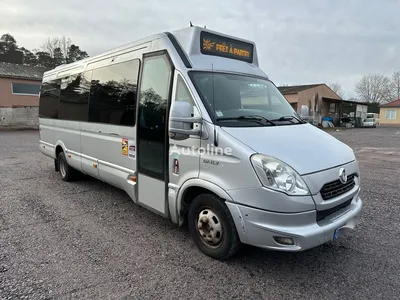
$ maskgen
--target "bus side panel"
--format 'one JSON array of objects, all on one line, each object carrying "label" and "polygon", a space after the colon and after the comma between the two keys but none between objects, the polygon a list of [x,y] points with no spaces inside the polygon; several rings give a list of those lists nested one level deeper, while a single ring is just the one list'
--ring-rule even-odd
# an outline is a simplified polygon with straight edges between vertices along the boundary
[{"label": "bus side panel", "polygon": [[[83,154],[97,160],[99,176],[101,180],[126,191],[131,198],[135,201],[134,190],[135,183],[129,177],[135,175],[136,165],[136,145],[135,138],[136,134],[135,127],[129,127],[106,124],[92,123],[81,123],[81,141]],[[81,161],[84,165],[85,158]]]},{"label": "bus side panel", "polygon": [[55,158],[55,152],[54,139],[52,125],[52,119],[44,118],[39,118],[39,144],[40,150],[43,154],[52,158]]},{"label": "bus side panel", "polygon": [[81,164],[81,154],[80,133],[79,122],[75,121],[53,120],[53,125],[55,145],[58,145],[62,146],[67,155],[67,161],[70,166],[77,170],[82,171]]}]

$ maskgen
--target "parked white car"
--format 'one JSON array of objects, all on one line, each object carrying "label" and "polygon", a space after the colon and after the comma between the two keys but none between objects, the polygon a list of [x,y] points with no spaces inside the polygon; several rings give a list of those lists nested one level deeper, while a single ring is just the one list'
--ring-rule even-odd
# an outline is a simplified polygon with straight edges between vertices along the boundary
[{"label": "parked white car", "polygon": [[376,120],[373,118],[366,118],[368,119],[364,119],[362,122],[362,127],[370,127],[375,128],[376,126]]}]

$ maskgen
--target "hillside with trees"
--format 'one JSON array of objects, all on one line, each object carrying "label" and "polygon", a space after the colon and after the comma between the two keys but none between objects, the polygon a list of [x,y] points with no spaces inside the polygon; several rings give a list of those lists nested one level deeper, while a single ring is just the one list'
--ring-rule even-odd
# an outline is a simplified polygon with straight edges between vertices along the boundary
[{"label": "hillside with trees", "polygon": [[49,38],[42,44],[40,49],[32,50],[27,49],[18,45],[16,39],[11,34],[7,33],[1,36],[0,41],[0,62],[4,62],[34,66],[45,67],[50,69],[62,64],[69,63],[88,57],[87,52],[80,49],[80,47],[72,43],[71,40],[65,37],[61,37]]}]

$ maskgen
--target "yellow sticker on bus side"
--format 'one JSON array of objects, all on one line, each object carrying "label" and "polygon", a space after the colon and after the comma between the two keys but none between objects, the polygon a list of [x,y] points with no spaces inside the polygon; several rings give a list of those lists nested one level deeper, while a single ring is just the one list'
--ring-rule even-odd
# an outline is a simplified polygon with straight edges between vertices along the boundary
[{"label": "yellow sticker on bus side", "polygon": [[124,138],[122,140],[122,155],[128,156],[128,139]]}]

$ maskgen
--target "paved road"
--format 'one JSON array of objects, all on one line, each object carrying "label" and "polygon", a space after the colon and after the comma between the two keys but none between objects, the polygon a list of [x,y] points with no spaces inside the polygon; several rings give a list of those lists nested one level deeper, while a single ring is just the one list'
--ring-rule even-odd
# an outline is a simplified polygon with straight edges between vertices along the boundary
[{"label": "paved road", "polygon": [[361,164],[364,210],[360,223],[354,234],[331,244],[297,254],[269,252],[247,247],[241,255],[227,262],[215,261],[199,253],[190,239],[187,228],[176,228],[167,221],[133,204],[125,193],[91,178],[71,184],[62,182],[53,170],[53,162],[38,152],[37,143],[38,135],[35,131],[0,132],[0,299],[290,299],[396,299],[400,293],[400,199],[398,191],[400,172],[400,129],[379,128],[375,129],[355,129],[331,133],[353,147]]}]

